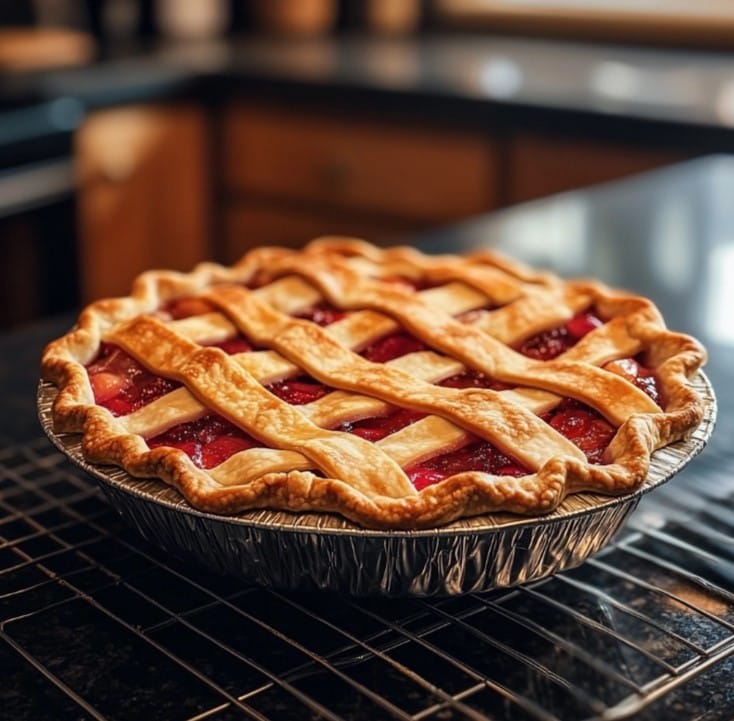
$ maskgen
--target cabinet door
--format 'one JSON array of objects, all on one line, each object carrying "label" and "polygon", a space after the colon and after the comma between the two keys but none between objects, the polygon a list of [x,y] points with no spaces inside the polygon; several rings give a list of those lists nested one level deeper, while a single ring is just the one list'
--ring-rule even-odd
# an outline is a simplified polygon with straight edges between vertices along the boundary
[{"label": "cabinet door", "polygon": [[507,193],[508,201],[513,203],[533,199],[559,192],[617,179],[683,160],[687,157],[681,152],[648,148],[605,141],[571,139],[531,134],[519,134],[510,140],[508,158],[508,182]]},{"label": "cabinet door", "polygon": [[208,219],[210,210],[207,147],[207,124],[202,110],[187,106],[141,106],[101,111],[90,116],[78,132],[76,143],[79,176],[80,276],[82,300],[86,302],[101,297],[127,294],[134,276],[147,269],[158,267],[186,270],[210,256]]},{"label": "cabinet door", "polygon": [[369,212],[377,216],[408,218],[437,222],[460,218],[485,211],[495,206],[497,193],[496,150],[490,137],[484,134],[433,127],[423,121],[404,122],[398,116],[385,121],[368,120],[319,112],[243,103],[228,109],[224,124],[223,164],[226,188],[244,198],[265,197],[323,208],[336,207]]}]

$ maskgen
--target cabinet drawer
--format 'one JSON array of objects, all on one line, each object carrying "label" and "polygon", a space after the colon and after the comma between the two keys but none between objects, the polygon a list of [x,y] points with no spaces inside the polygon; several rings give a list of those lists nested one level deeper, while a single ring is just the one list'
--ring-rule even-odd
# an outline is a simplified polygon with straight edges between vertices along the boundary
[{"label": "cabinet drawer", "polygon": [[608,142],[561,138],[527,133],[518,135],[511,139],[508,152],[509,159],[508,198],[514,203],[537,198],[555,193],[609,181],[650,170],[654,168],[684,160],[687,156],[682,152]]},{"label": "cabinet drawer", "polygon": [[349,235],[363,238],[377,244],[386,244],[394,242],[405,242],[413,234],[424,228],[422,224],[399,222],[381,222],[348,214],[315,212],[301,209],[275,207],[253,203],[241,203],[227,209],[225,217],[223,260],[231,264],[247,251],[256,246],[269,245],[301,247],[314,238],[325,235]]},{"label": "cabinet drawer", "polygon": [[271,106],[240,104],[229,109],[224,120],[223,166],[226,186],[235,193],[264,195],[321,205],[354,208],[382,214],[438,221],[458,218],[485,211],[495,206],[497,191],[496,150],[492,141],[483,135],[407,124],[396,120],[390,122],[366,121],[317,112],[293,111]]}]

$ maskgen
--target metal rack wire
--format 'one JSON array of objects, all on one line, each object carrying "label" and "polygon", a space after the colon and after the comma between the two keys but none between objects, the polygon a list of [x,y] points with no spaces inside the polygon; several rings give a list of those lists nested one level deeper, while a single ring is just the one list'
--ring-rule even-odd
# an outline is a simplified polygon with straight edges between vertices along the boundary
[{"label": "metal rack wire", "polygon": [[[289,594],[253,587],[188,566],[145,543],[99,496],[95,486],[42,437],[32,443],[0,449],[0,617],[0,709],[13,719],[166,719],[228,721],[235,719],[390,719],[438,721],[503,719],[553,721],[658,717],[660,705],[681,719],[693,707],[696,719],[721,720],[734,716],[734,693],[727,682],[734,672],[734,497],[720,493],[727,463],[706,452],[706,475],[662,497],[667,512],[661,515],[659,503],[641,508],[617,542],[576,569],[528,586],[485,594],[435,600],[358,599],[324,594]],[[692,498],[715,500],[691,516]]]}]

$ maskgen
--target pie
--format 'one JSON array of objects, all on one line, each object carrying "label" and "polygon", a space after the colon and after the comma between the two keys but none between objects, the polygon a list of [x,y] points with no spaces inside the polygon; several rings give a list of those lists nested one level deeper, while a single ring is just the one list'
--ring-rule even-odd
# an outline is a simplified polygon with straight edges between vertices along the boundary
[{"label": "pie", "polygon": [[175,487],[193,508],[228,515],[255,508],[336,513],[363,527],[386,529],[432,528],[463,517],[500,511],[530,515],[547,514],[572,493],[626,494],[643,484],[653,451],[687,436],[702,421],[703,404],[689,382],[706,360],[705,350],[694,338],[668,330],[651,300],[588,280],[568,281],[485,251],[464,256],[424,254],[409,247],[379,248],[361,240],[331,237],[314,240],[302,250],[256,247],[230,268],[205,262],[188,274],[152,270],[138,277],[129,297],[96,301],[83,310],[73,330],[48,345],[42,357],[42,376],[60,389],[52,407],[55,433],[82,433],[82,452],[89,463],[118,465],[135,477],[155,477]]}]

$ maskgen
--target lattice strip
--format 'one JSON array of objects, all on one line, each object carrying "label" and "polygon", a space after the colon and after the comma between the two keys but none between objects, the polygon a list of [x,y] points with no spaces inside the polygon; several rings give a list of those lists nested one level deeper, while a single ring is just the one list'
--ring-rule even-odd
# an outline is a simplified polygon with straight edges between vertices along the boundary
[{"label": "lattice strip", "polygon": [[[162,432],[174,425],[192,420],[203,414],[207,409],[189,394],[185,388],[181,388],[119,420],[128,431],[150,437]],[[625,319],[613,319],[585,337],[563,355],[564,359],[584,358],[585,362],[600,365],[615,358],[631,356],[638,352],[641,342],[627,335]],[[337,391],[299,409],[322,427],[331,421],[335,425],[344,421],[382,415],[389,405],[382,400]],[[394,331],[398,326],[394,321],[370,311],[361,311],[328,326],[325,331],[344,345],[356,348],[368,343],[370,339]],[[464,372],[467,366],[445,356],[427,351],[391,360],[388,364],[400,367],[417,378],[434,383],[444,378]],[[176,332],[199,343],[222,341],[237,334],[237,326],[219,311],[169,323]],[[262,384],[299,374],[298,366],[272,351],[254,351],[233,357]],[[503,396],[537,414],[547,412],[559,401],[559,397],[551,392],[519,388],[512,391],[500,391]],[[466,303],[452,302],[452,310],[462,312],[475,303],[471,296]],[[288,281],[291,288],[310,287],[304,281],[290,277]],[[432,289],[422,294],[436,297],[438,303],[443,302],[443,295]],[[481,319],[475,318],[471,322],[483,326]],[[309,296],[309,300],[319,302],[322,298]]]},{"label": "lattice strip", "polygon": [[251,375],[218,349],[202,348],[182,337],[156,319],[141,316],[119,327],[111,334],[111,339],[136,358],[141,359],[141,353],[153,343],[156,352],[146,354],[146,365],[161,375],[182,381],[194,394],[206,399],[206,406],[234,423],[267,445],[297,451],[307,457],[329,477],[346,477],[355,465],[362,464],[369,468],[354,485],[362,491],[395,497],[410,495],[416,492],[401,468],[377,446],[354,435],[327,431],[312,423],[294,407],[275,398]]},{"label": "lattice strip", "polygon": [[564,360],[534,361],[525,357],[488,335],[443,313],[427,303],[417,294],[407,294],[354,275],[342,262],[332,261],[331,265],[338,267],[304,269],[303,275],[322,290],[335,305],[343,298],[341,307],[370,307],[393,317],[410,332],[436,348],[457,357],[468,366],[480,370],[501,381],[520,386],[531,386],[578,399],[596,409],[615,425],[619,426],[634,413],[654,413],[660,410],[648,396],[621,378],[589,364]]},{"label": "lattice strip", "polygon": [[[437,439],[440,439],[441,450],[445,452],[465,444],[469,436],[466,431],[443,419],[436,416],[428,416],[376,442],[377,446],[404,469],[435,454]],[[266,474],[294,470],[306,471],[314,469],[314,464],[305,456],[289,451],[256,448],[242,451],[232,456],[211,471],[211,476],[224,485],[231,485],[251,482]]]},{"label": "lattice strip", "polygon": [[[690,337],[669,332],[651,301],[588,281],[570,283],[484,252],[465,257],[423,255],[407,247],[383,250],[359,241],[327,238],[300,251],[258,247],[231,268],[204,263],[188,274],[154,270],[138,278],[130,297],[94,303],[83,311],[74,329],[47,347],[42,364],[44,378],[60,386],[53,414],[58,431],[84,433],[83,448],[88,462],[118,464],[134,475],[157,477],[175,485],[196,508],[228,513],[251,508],[336,511],[367,526],[395,528],[425,527],[496,509],[538,514],[553,509],[567,493],[588,489],[618,494],[637,487],[644,479],[652,451],[687,434],[701,418],[703,405],[687,381],[705,361],[705,351]],[[276,380],[280,394],[288,383],[306,398],[315,391],[300,387],[296,376],[305,371],[335,390],[305,406],[289,405],[261,385]],[[372,344],[407,343],[405,332],[432,348],[378,366],[356,355]],[[208,293],[247,296],[245,323],[208,310]],[[474,370],[515,387],[504,392],[433,386],[447,375],[462,375],[449,385],[471,384]],[[203,345],[225,343],[229,352],[240,347],[237,327],[270,350],[231,355]],[[208,416],[171,431],[170,444],[145,443],[146,433],[200,414]],[[595,431],[593,448],[585,447],[568,424],[585,423],[584,414],[607,430]],[[571,400],[554,409],[562,395],[593,405],[619,428],[609,443],[610,426]],[[527,351],[549,359],[579,334],[585,337],[555,360],[534,361],[513,350],[532,339]],[[548,410],[548,421],[576,440],[597,463],[590,460],[534,415]],[[122,356],[100,344],[117,342],[154,374],[140,372]],[[347,315],[326,328],[290,317],[320,311],[316,322],[333,320],[334,307]],[[185,387],[147,405],[168,383],[155,375],[180,379]],[[514,465],[484,442],[469,442],[476,432],[525,465]],[[217,418],[217,413],[268,447],[245,449],[252,441]],[[265,321],[282,336],[274,339],[246,324]],[[328,429],[343,421],[357,418],[352,434]],[[633,382],[663,400],[660,408],[634,387]],[[609,373],[596,366],[632,356]],[[594,331],[595,317],[571,317],[589,310],[605,323]],[[401,281],[411,278],[416,287],[437,286],[417,292]],[[167,324],[162,319],[204,313]],[[223,290],[230,283],[257,290]],[[376,444],[364,441],[358,434],[373,438],[386,433]],[[391,405],[407,409],[389,413]]]},{"label": "lattice strip", "polygon": [[[538,468],[553,447],[557,453],[584,459],[579,449],[536,416],[520,406],[507,402],[498,392],[485,389],[455,389],[438,387],[415,378],[395,367],[372,363],[351,352],[332,338],[322,329],[307,321],[300,321],[281,314],[262,302],[244,288],[231,286],[214,289],[208,297],[225,310],[232,320],[255,342],[264,342],[268,337],[277,350],[286,355],[298,366],[318,380],[341,389],[367,392],[391,404],[439,415],[491,442],[533,468]],[[442,448],[441,439],[437,439],[436,450]],[[426,449],[427,456],[434,449]]]}]

